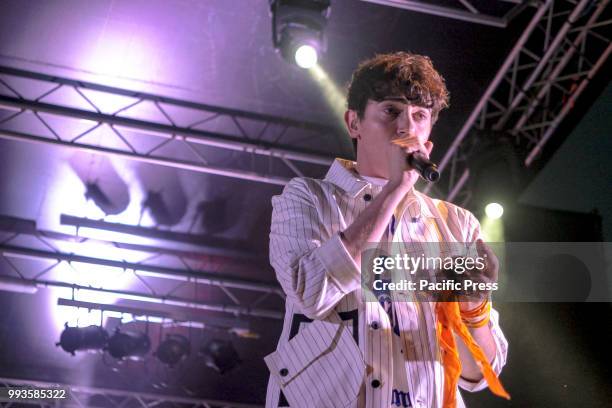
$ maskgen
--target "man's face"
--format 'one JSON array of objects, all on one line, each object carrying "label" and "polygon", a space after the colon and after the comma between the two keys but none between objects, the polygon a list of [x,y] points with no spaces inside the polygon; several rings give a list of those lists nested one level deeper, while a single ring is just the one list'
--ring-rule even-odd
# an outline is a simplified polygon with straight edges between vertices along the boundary
[{"label": "man's face", "polygon": [[358,137],[358,164],[359,170],[362,174],[388,178],[387,162],[392,144],[403,146],[418,144],[421,146],[420,150],[429,155],[433,146],[429,140],[432,124],[431,109],[410,104],[405,97],[389,97],[379,102],[369,100],[366,107],[363,118],[359,119],[354,111],[347,112],[347,121],[353,121],[348,125],[352,137]]}]

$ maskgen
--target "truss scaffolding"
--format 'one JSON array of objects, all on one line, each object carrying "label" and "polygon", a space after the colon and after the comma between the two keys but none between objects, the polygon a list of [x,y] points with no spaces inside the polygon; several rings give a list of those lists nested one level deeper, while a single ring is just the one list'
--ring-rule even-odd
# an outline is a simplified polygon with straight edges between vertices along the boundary
[{"label": "truss scaffolding", "polygon": [[[179,251],[168,251],[132,244],[126,249],[147,253],[147,257],[140,262],[128,262],[124,260],[108,259],[96,256],[86,256],[60,251],[57,241],[70,241],[78,238],[65,234],[50,234],[31,228],[25,228],[23,222],[7,225],[0,224],[0,231],[10,235],[0,243],[0,257],[15,273],[11,275],[4,274],[0,275],[0,287],[26,293],[33,293],[39,288],[69,288],[73,291],[83,291],[113,295],[123,299],[176,306],[184,308],[229,313],[235,316],[248,316],[281,319],[283,315],[280,311],[257,308],[257,305],[270,296],[278,297],[284,300],[284,294],[279,286],[250,279],[232,277],[219,273],[214,273],[195,267],[188,260],[196,255]],[[62,262],[71,265],[75,262],[85,265],[117,268],[133,274],[143,285],[144,290],[124,290],[78,285],[73,282],[54,279],[46,279]],[[195,285],[205,285],[218,288],[229,301],[224,304],[206,302],[193,298],[187,298],[173,294],[186,284]],[[182,265],[182,268],[156,265],[155,261],[163,255],[174,258],[175,264]],[[167,282],[163,290],[154,288],[147,284],[147,278],[161,279]],[[34,237],[40,245],[36,245],[30,241],[30,245],[14,244],[23,236]],[[10,260],[19,258],[44,262],[45,266],[41,268],[39,263],[17,263]],[[255,297],[255,300],[246,301]]]},{"label": "truss scaffolding", "polygon": [[[341,138],[331,127],[267,115],[213,106],[156,95],[22,70],[0,65],[0,108],[13,112],[0,120],[0,138],[57,146],[103,155],[187,170],[279,185],[285,185],[292,176],[303,176],[299,163],[329,166],[334,158],[308,149],[279,144],[283,140],[309,139],[309,145],[342,147]],[[216,163],[210,148],[246,154],[251,159],[235,160],[239,163]],[[20,129],[17,121],[28,113],[43,125],[44,134]],[[75,134],[65,129],[75,128],[78,123],[89,125]],[[233,133],[223,133],[217,129],[222,123],[224,129],[233,129]],[[50,117],[64,119],[60,125],[54,124]],[[105,130],[104,143],[96,135]]]},{"label": "truss scaffolding", "polygon": [[456,0],[454,7],[443,6],[430,2],[415,0],[361,0],[367,2],[399,8],[416,12],[468,22],[501,28],[505,28],[514,17],[527,7],[536,2],[521,0],[510,0],[496,1],[496,3],[507,3],[508,5],[502,13],[498,13],[494,15],[481,11],[473,1],[467,0]]},{"label": "truss scaffolding", "polygon": [[[547,0],[541,2],[529,23],[465,123],[450,145],[439,165],[440,170],[446,170],[447,188],[442,194],[450,201],[455,201],[464,207],[473,195],[469,181],[472,175],[468,164],[478,146],[497,137],[508,137],[522,157],[524,167],[532,165],[564,119],[575,105],[576,101],[607,60],[612,50],[610,27],[611,19],[608,0],[592,1]],[[426,187],[425,192],[429,191],[431,187]]]}]

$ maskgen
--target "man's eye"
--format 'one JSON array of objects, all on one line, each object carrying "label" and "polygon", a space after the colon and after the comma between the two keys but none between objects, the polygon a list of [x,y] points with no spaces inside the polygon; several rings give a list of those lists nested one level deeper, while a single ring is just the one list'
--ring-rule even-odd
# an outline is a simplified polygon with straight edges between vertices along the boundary
[{"label": "man's eye", "polygon": [[415,114],[416,119],[420,121],[422,120],[426,120],[427,119],[427,115],[426,114],[422,112],[419,112]]},{"label": "man's eye", "polygon": [[384,113],[388,115],[398,116],[399,112],[396,108],[390,107],[388,107],[384,109]]}]

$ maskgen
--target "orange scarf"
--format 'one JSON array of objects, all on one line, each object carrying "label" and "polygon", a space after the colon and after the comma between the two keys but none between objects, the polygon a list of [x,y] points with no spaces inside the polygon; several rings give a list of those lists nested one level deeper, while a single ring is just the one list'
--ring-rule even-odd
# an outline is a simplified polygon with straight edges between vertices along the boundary
[{"label": "orange scarf", "polygon": [[478,365],[482,373],[488,384],[489,389],[495,394],[510,400],[510,395],[506,392],[497,376],[493,370],[480,346],[475,342],[466,326],[462,320],[458,302],[438,302],[436,305],[436,314],[438,319],[437,328],[438,337],[442,350],[442,361],[444,369],[444,387],[443,408],[456,408],[456,391],[459,377],[462,369],[454,334],[455,333],[460,337],[467,346]]}]

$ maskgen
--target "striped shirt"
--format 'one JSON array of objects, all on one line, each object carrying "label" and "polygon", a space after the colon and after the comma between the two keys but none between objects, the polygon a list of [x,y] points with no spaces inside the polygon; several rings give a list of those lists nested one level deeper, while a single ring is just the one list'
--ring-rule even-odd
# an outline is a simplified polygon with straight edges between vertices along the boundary
[{"label": "striped shirt", "polygon": [[[380,192],[384,186],[370,183],[356,173],[354,162],[336,159],[324,179],[294,178],[285,187],[282,194],[272,198],[273,210],[270,237],[270,262],[287,297],[284,324],[277,350],[264,358],[270,373],[265,407],[334,407],[375,408],[396,406],[397,396],[393,391],[393,371],[405,370],[411,407],[441,407],[444,376],[436,333],[434,302],[393,301],[394,317],[393,321],[379,302],[365,301],[362,291],[360,269],[345,248],[339,236]],[[395,242],[474,242],[480,235],[479,223],[471,213],[450,203],[430,198],[413,190],[402,200],[391,238]],[[508,344],[499,326],[497,312],[492,309],[489,324],[497,347],[492,366],[498,375],[506,361]],[[487,387],[485,380],[473,383],[460,378],[458,386],[469,391],[477,391]],[[393,348],[394,321],[400,334],[402,358],[394,357]],[[459,391],[457,407],[465,406]]]}]

